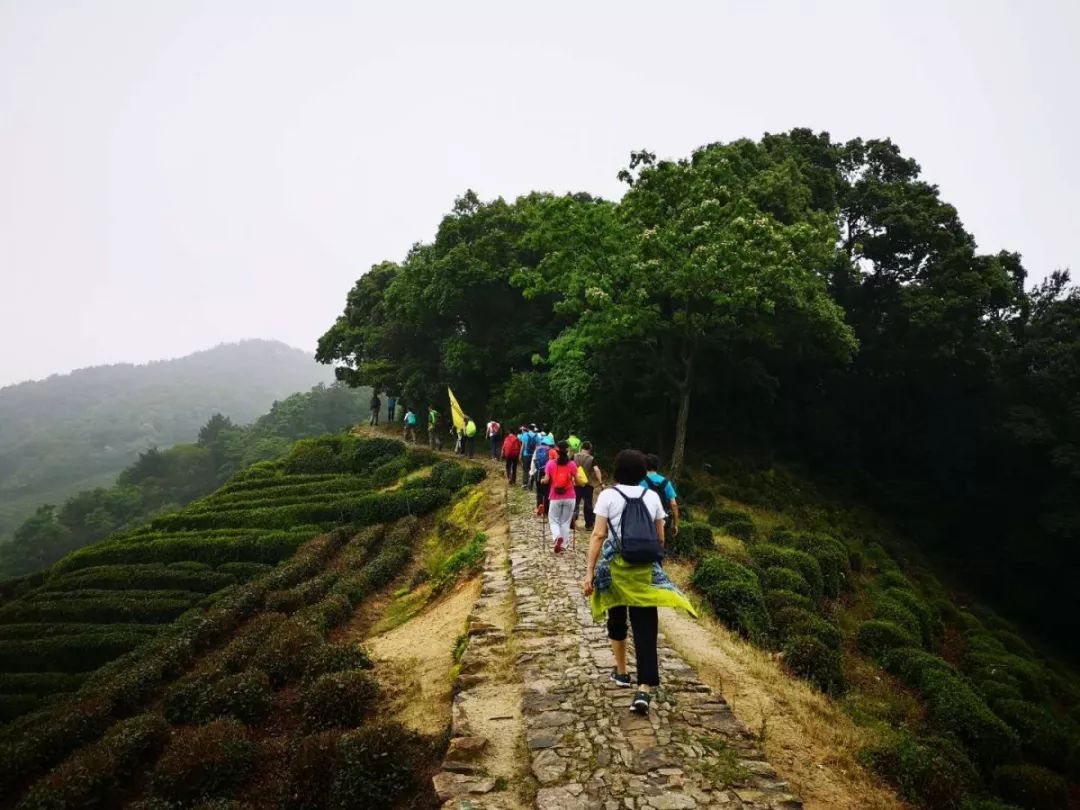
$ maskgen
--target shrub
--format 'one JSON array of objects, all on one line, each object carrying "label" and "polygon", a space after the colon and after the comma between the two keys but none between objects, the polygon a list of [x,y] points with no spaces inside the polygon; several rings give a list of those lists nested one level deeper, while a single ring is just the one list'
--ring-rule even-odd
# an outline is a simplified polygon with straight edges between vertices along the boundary
[{"label": "shrub", "polygon": [[178,730],[154,770],[151,779],[155,795],[175,801],[189,803],[223,793],[245,781],[252,764],[254,748],[243,725],[239,721],[222,719],[203,726]]},{"label": "shrub", "polygon": [[327,807],[327,799],[334,773],[340,739],[343,733],[339,730],[331,730],[303,737],[290,749],[289,770],[289,785],[287,806],[296,810],[320,810]]},{"label": "shrub", "polygon": [[153,563],[126,565],[98,566],[80,569],[49,580],[42,590],[50,592],[89,589],[108,589],[120,591],[140,589],[164,590],[168,589],[206,593],[214,592],[235,582],[235,577],[225,572],[215,571],[203,563],[191,562],[171,564]]},{"label": "shrub", "polygon": [[303,697],[303,721],[305,728],[312,731],[340,727],[357,726],[374,711],[379,692],[375,680],[363,670],[351,670],[343,672],[326,674],[319,677],[305,690]]},{"label": "shrub", "polygon": [[979,775],[962,750],[951,741],[941,737],[916,738],[904,731],[893,735],[881,743],[864,749],[859,753],[859,760],[896,787],[902,797],[918,807],[946,810],[962,807],[965,795],[979,787]]},{"label": "shrub", "polygon": [[1012,764],[999,766],[994,775],[994,790],[1000,796],[1029,810],[1056,810],[1068,806],[1068,783],[1063,777],[1043,767],[1027,764]]},{"label": "shrub", "polygon": [[752,546],[749,550],[750,555],[754,562],[763,569],[774,567],[788,568],[801,574],[806,581],[810,588],[809,596],[816,598],[822,597],[824,588],[822,572],[817,560],[807,553],[796,549],[783,547],[771,544],[762,543]]},{"label": "shrub", "polygon": [[105,804],[111,789],[130,776],[141,766],[153,760],[165,745],[170,735],[169,726],[160,715],[145,714],[119,722],[108,731],[102,740],[79,751],[33,785],[18,806],[22,810],[41,810],[66,807],[91,807]]},{"label": "shrub", "polygon": [[990,711],[982,699],[960,678],[950,672],[935,668],[927,668],[919,679],[919,690],[925,695],[931,721],[942,730],[952,734],[967,748],[976,763],[989,771],[995,766],[1014,757],[1018,749],[1018,738],[1015,732]]},{"label": "shrub", "polygon": [[914,638],[904,629],[893,622],[877,619],[871,619],[860,625],[856,638],[856,645],[860,651],[873,658],[880,659],[890,649],[913,646],[916,642]]},{"label": "shrub", "polygon": [[744,518],[732,519],[722,526],[725,533],[731,536],[747,542],[754,539],[757,533],[756,525],[750,517]]},{"label": "shrub", "polygon": [[0,673],[0,694],[15,695],[36,695],[40,696],[63,692],[75,691],[85,678],[85,674],[79,673],[47,672],[28,672],[26,673]]},{"label": "shrub", "polygon": [[923,645],[929,648],[941,634],[940,621],[931,607],[919,597],[911,591],[895,588],[886,589],[884,596],[895,604],[899,604],[914,616],[917,622],[917,631],[922,640]]},{"label": "shrub", "polygon": [[195,604],[204,595],[196,593],[189,597],[176,596],[156,598],[134,595],[129,592],[116,592],[112,595],[94,598],[73,598],[68,594],[59,593],[48,599],[43,597],[35,601],[21,600],[0,608],[0,623],[43,622],[80,622],[103,623],[119,622],[158,623],[170,622]]},{"label": "shrub", "polygon": [[356,642],[325,643],[310,657],[307,669],[304,674],[305,678],[315,678],[321,675],[359,669],[372,669],[371,659],[365,649]]},{"label": "shrub", "polygon": [[272,684],[277,688],[301,675],[310,665],[319,648],[324,644],[320,634],[309,626],[295,620],[286,620],[275,631],[267,637],[251,657],[251,664],[267,673]]},{"label": "shrub", "polygon": [[309,626],[319,632],[324,634],[330,630],[341,625],[352,615],[353,605],[345,595],[334,593],[314,604],[303,608],[293,615],[296,620]]},{"label": "shrub", "polygon": [[807,597],[811,597],[811,589],[809,584],[799,572],[792,569],[778,566],[772,566],[764,569],[763,576],[765,587],[770,590],[783,590],[795,592]]},{"label": "shrub", "polygon": [[793,636],[784,647],[784,664],[787,669],[797,676],[813,684],[827,694],[836,694],[842,690],[844,680],[842,670],[840,653],[816,638],[808,636]]},{"label": "shrub", "polygon": [[770,615],[778,612],[786,608],[798,608],[809,613],[816,613],[816,607],[813,600],[801,594],[787,590],[781,589],[768,591],[765,596],[765,602]]},{"label": "shrub", "polygon": [[10,672],[26,671],[33,672],[48,671],[66,673],[91,670],[126,653],[146,641],[150,637],[144,633],[125,631],[112,632],[99,632],[69,636],[52,636],[39,639],[16,639],[0,640],[0,668]]},{"label": "shrub", "polygon": [[906,634],[919,642],[922,638],[920,626],[915,615],[899,602],[884,596],[878,596],[875,600],[874,618],[892,623],[902,628]]},{"label": "shrub", "polygon": [[1009,725],[1018,734],[1025,759],[1062,771],[1067,770],[1070,746],[1070,736],[1064,725],[1048,711],[1042,707],[1026,701],[1011,699],[1004,699],[995,703],[993,707],[994,713]]},{"label": "shrub", "polygon": [[693,559],[699,557],[702,553],[713,551],[715,547],[712,529],[705,524],[682,523],[678,534],[666,538],[666,551],[673,556]]},{"label": "shrub", "polygon": [[717,554],[713,554],[704,558],[696,567],[692,577],[692,585],[704,594],[718,617],[743,636],[762,642],[768,635],[768,616],[757,576],[751,569],[727,557]]},{"label": "shrub", "polygon": [[0,723],[6,723],[34,711],[41,702],[41,696],[33,694],[0,694]]},{"label": "shrub", "polygon": [[750,514],[743,510],[733,509],[725,507],[720,507],[709,512],[708,521],[712,526],[725,527],[730,523],[735,522],[745,522],[754,523]]},{"label": "shrub", "polygon": [[818,563],[822,574],[824,595],[830,598],[837,598],[842,591],[850,587],[852,567],[848,550],[843,542],[828,535],[817,533],[802,533],[792,536],[791,543],[794,547],[811,555]]},{"label": "shrub", "polygon": [[886,670],[911,687],[917,688],[924,673],[930,670],[939,670],[956,675],[956,671],[948,662],[936,655],[916,647],[909,646],[889,649],[880,656],[881,662]]},{"label": "shrub", "polygon": [[772,615],[772,623],[779,631],[782,639],[787,640],[796,636],[807,636],[816,639],[832,649],[840,649],[844,638],[838,627],[819,616],[795,607],[787,607]]},{"label": "shrub", "polygon": [[427,752],[421,737],[396,723],[378,722],[345,734],[340,738],[327,807],[338,809],[380,806],[391,806],[416,785],[421,763]]}]

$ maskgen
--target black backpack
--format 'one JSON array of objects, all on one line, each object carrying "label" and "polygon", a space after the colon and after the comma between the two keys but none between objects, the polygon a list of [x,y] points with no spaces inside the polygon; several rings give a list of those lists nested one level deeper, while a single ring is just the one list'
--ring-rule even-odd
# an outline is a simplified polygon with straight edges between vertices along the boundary
[{"label": "black backpack", "polygon": [[660,499],[662,507],[665,513],[669,515],[671,511],[670,506],[670,500],[667,495],[668,479],[661,477],[660,482],[655,482],[647,475],[645,479],[648,485],[648,488],[657,493]]},{"label": "black backpack", "polygon": [[612,523],[611,530],[616,542],[616,548],[626,562],[633,564],[649,564],[661,561],[665,553],[660,543],[655,524],[644,502],[645,489],[638,498],[630,498],[616,486],[615,491],[624,498],[625,504],[620,520],[621,532],[616,532]]}]

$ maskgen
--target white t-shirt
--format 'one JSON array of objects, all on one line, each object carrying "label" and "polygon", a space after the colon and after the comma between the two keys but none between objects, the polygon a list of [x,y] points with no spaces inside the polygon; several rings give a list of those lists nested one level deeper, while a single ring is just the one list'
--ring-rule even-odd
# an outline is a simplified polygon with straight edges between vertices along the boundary
[{"label": "white t-shirt", "polygon": [[655,521],[662,520],[666,517],[659,495],[651,490],[646,490],[637,485],[624,485],[620,484],[615,487],[603,490],[596,500],[594,507],[595,514],[605,516],[616,532],[621,532],[621,516],[626,504],[626,500],[614,490],[619,489],[630,499],[642,497],[651,517]]}]

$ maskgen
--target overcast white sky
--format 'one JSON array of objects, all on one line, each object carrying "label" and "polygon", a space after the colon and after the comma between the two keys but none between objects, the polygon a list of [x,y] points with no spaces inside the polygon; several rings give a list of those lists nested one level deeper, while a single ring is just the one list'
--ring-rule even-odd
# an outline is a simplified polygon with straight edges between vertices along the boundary
[{"label": "overcast white sky", "polygon": [[632,149],[644,147],[675,158],[704,143],[809,125],[840,138],[890,136],[919,161],[986,250],[1020,250],[1033,277],[1080,263],[1080,148],[1080,1],[964,2],[702,2],[366,3],[329,0],[0,0],[0,385],[105,362],[152,360],[247,337],[276,338],[308,350],[341,311],[348,288],[373,262],[401,258],[414,241],[429,239],[455,197],[471,186],[484,198],[542,190],[582,190],[614,198],[622,192],[614,176]]}]

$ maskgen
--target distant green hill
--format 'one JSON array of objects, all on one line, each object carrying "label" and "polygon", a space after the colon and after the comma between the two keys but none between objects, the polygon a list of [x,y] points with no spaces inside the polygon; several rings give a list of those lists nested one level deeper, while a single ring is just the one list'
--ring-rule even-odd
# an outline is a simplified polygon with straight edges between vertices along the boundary
[{"label": "distant green hill", "polygon": [[119,472],[136,460],[141,451],[194,440],[201,426],[216,412],[246,424],[267,411],[274,401],[333,379],[333,374],[302,351],[274,341],[250,340],[219,346],[180,358],[141,365],[121,364],[89,368],[41,380],[0,388],[0,542],[10,537],[16,526],[44,502],[58,503],[79,490],[108,485]]}]

